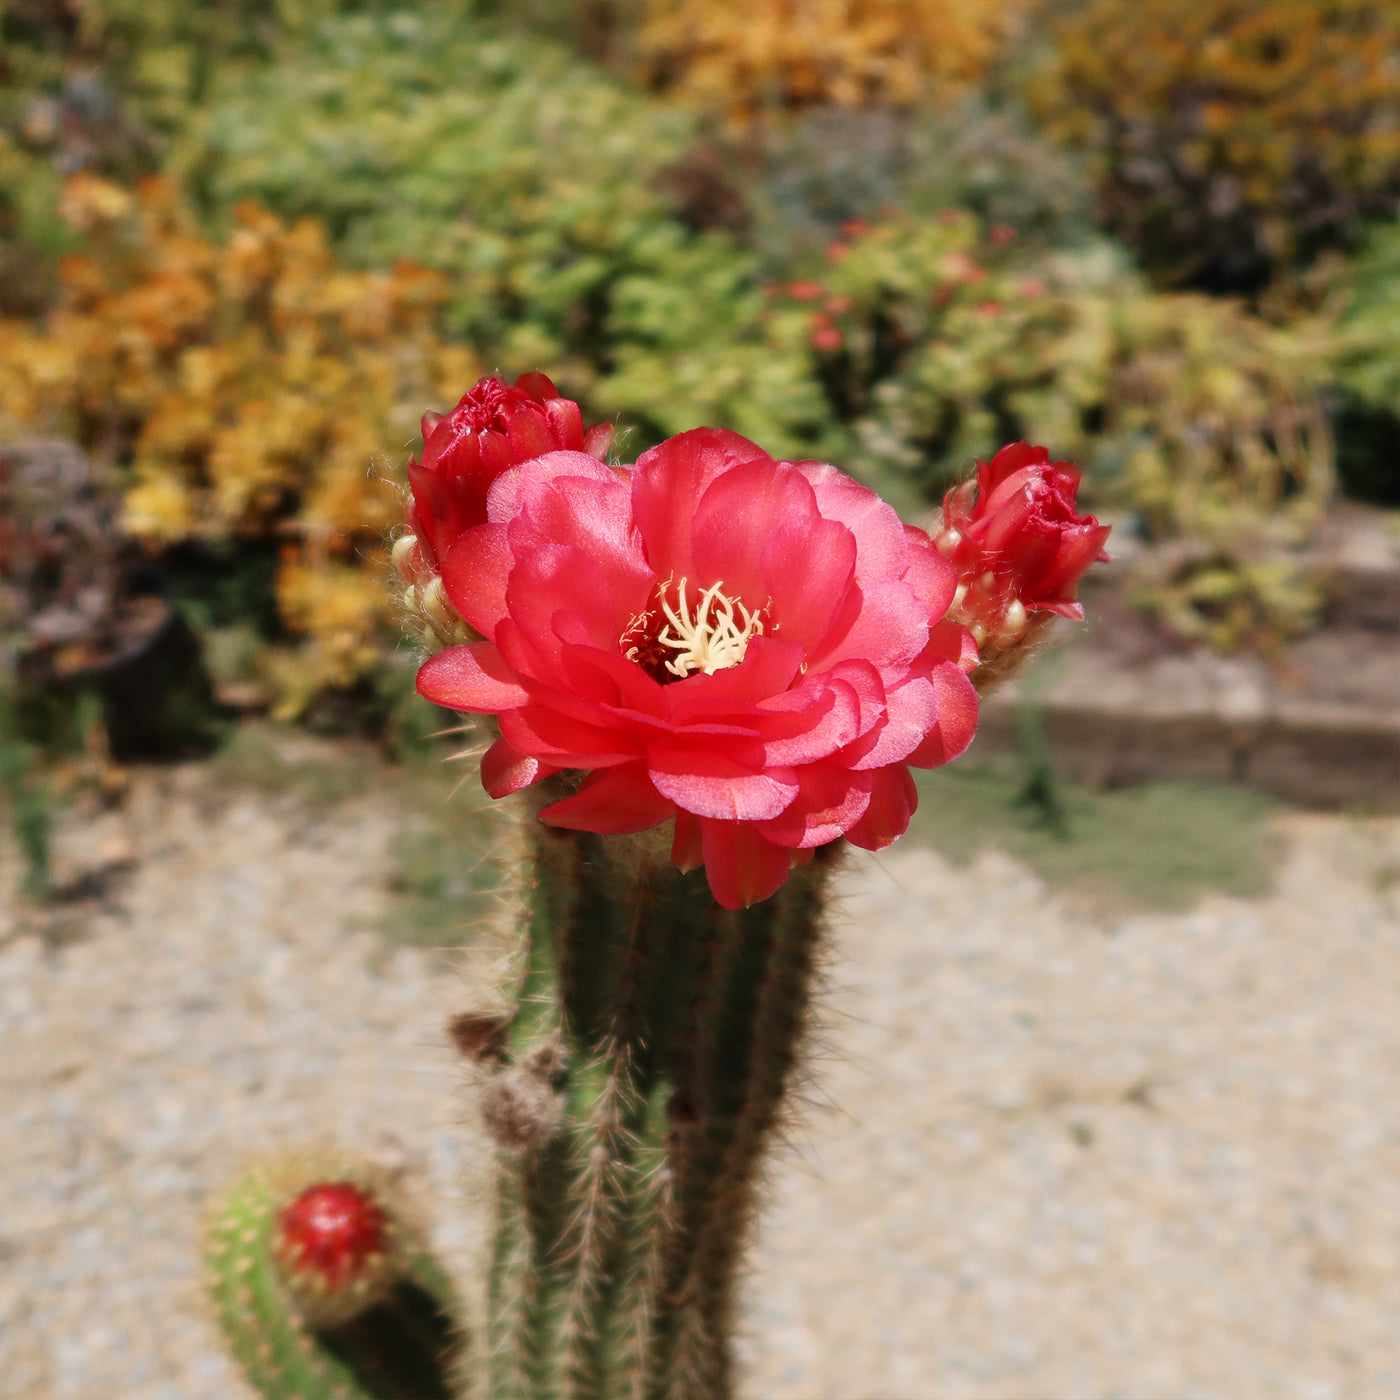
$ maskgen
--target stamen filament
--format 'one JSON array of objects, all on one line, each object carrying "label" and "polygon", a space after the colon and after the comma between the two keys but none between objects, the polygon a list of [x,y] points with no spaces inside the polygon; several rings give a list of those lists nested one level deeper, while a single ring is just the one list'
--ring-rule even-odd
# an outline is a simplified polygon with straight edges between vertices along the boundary
[{"label": "stamen filament", "polygon": [[742,601],[724,594],[722,582],[713,584],[700,595],[692,618],[687,596],[687,579],[681,578],[677,586],[677,604],[673,608],[663,593],[658,602],[670,625],[656,637],[657,644],[678,652],[676,658],[663,662],[667,671],[681,679],[696,670],[708,674],[739,664],[743,660],[749,639],[764,632],[761,615],[750,611]]}]

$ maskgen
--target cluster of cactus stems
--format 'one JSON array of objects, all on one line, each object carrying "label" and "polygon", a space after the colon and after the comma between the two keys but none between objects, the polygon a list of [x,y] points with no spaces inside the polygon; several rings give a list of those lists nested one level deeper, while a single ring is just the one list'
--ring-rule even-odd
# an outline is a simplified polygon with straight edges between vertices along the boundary
[{"label": "cluster of cactus stems", "polygon": [[482,1109],[500,1150],[499,1214],[490,1284],[490,1393],[493,1398],[718,1397],[730,1393],[736,1268],[754,1205],[757,1173],[791,1079],[807,1014],[829,856],[801,867],[775,896],[740,912],[720,909],[699,873],[679,874],[654,833],[625,841],[532,824],[531,902],[519,1001]]},{"label": "cluster of cactus stems", "polygon": [[[462,1015],[453,1022],[453,1039],[484,1068],[481,1116],[497,1147],[497,1211],[485,1342],[462,1362],[442,1363],[451,1346],[444,1318],[458,1307],[444,1276],[413,1233],[386,1250],[363,1248],[362,1309],[344,1301],[357,1285],[353,1266],[316,1282],[316,1257],[305,1259],[310,1282],[296,1277],[299,1249],[286,1241],[289,1215],[315,1174],[262,1171],[243,1179],[216,1211],[207,1248],[211,1287],[223,1326],[251,1383],[272,1400],[473,1394],[513,1400],[711,1400],[731,1393],[736,1273],[755,1203],[757,1177],[794,1072],[807,1019],[831,850],[820,851],[770,899],[735,913],[716,904],[701,872],[679,873],[659,832],[616,838],[554,829],[532,819],[526,908],[513,1015]],[[385,1213],[387,1231],[403,1230],[386,1189],[361,1186]],[[530,795],[539,804],[562,797],[562,779],[550,779]]]},{"label": "cluster of cactus stems", "polygon": [[[480,1119],[496,1146],[496,1216],[483,1343],[462,1363],[450,1361],[450,1290],[385,1191],[352,1175],[304,1177],[275,1191],[265,1175],[239,1185],[210,1236],[214,1294],[241,1362],[270,1400],[462,1393],[488,1400],[726,1400],[733,1392],[736,1285],[765,1157],[782,1119],[807,1029],[828,877],[844,838],[878,849],[905,828],[915,800],[907,766],[878,751],[885,725],[911,763],[935,767],[965,749],[976,723],[975,689],[1001,683],[1027,659],[1051,615],[1082,617],[1077,584],[1109,532],[1077,509],[1078,468],[1024,442],[1004,449],[947,500],[933,540],[834,469],[776,462],[737,434],[701,428],[660,445],[631,468],[607,468],[588,450],[606,445],[543,375],[482,380],[448,416],[425,417],[423,461],[409,462],[413,542],[394,551],[433,655],[419,672],[419,694],[464,712],[502,717],[481,778],[494,797],[525,789],[526,893],[508,1011],[467,1011],[448,1025],[452,1040],[482,1071]],[[783,595],[817,664],[845,644],[904,661],[852,660],[866,687],[800,667],[828,704],[800,733],[814,748],[786,751],[781,721],[816,705],[796,689],[791,640],[763,654],[793,663],[776,681],[759,665],[745,675],[777,707],[701,723],[660,701],[662,685],[741,666],[767,604],[730,598],[712,578],[692,618],[681,576],[677,610],[658,604],[677,633],[648,631],[670,557],[775,582],[735,541],[715,500],[773,544],[792,545],[775,502],[786,501],[844,594],[806,622],[798,596]],[[714,770],[765,781],[786,795],[807,846],[770,841],[727,780],[700,781]],[[582,579],[606,594],[593,621],[559,606]],[[661,669],[644,659],[636,632],[652,646],[685,650]],[[922,682],[927,706],[890,701],[890,692]],[[670,816],[695,828],[699,851],[670,831]],[[453,644],[468,622],[497,639]],[[819,736],[815,728],[840,700],[852,707]],[[619,634],[623,599],[644,605]],[[754,741],[732,753],[720,741],[733,733]],[[637,730],[664,736],[653,755]]]}]

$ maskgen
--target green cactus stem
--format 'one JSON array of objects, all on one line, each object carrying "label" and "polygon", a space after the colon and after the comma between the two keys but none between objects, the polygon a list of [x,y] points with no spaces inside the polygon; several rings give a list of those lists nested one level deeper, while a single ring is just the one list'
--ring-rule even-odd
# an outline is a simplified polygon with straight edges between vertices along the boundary
[{"label": "green cactus stem", "polygon": [[[226,1336],[251,1385],[269,1400],[451,1400],[459,1340],[458,1305],[449,1281],[376,1173],[316,1154],[273,1161],[249,1172],[214,1206],[208,1226],[205,1251],[208,1286]],[[365,1277],[352,1278],[353,1269],[330,1272],[317,1288],[313,1268],[302,1269],[297,1279],[285,1245],[287,1211],[319,1181],[356,1190],[370,1203],[374,1228],[383,1234]]]},{"label": "green cactus stem", "polygon": [[[806,1021],[831,850],[819,852],[770,899],[736,914],[715,904],[701,871],[683,876],[670,863],[656,833],[624,839],[554,830],[532,820],[528,908],[515,1013],[482,1095],[483,1117],[499,1148],[498,1218],[490,1281],[489,1394],[496,1400],[720,1400],[731,1393],[736,1273],[754,1210],[756,1180],[790,1087]],[[559,797],[558,780],[548,780],[536,801]]]}]

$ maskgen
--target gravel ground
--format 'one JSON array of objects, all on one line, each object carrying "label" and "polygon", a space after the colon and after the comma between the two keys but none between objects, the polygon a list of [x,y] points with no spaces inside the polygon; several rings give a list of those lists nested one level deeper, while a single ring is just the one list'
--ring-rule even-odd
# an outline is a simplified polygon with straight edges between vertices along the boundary
[{"label": "gravel ground", "polygon": [[[745,1309],[752,1330],[743,1350],[749,1400],[1075,1400],[1094,1397],[1343,1400],[1400,1395],[1400,821],[1293,815],[1278,819],[1284,856],[1276,893],[1258,902],[1208,897],[1189,915],[1086,916],[995,853],[960,871],[917,848],[852,861],[843,878],[811,1104],[777,1165]],[[273,1142],[311,1135],[369,1144],[418,1179],[448,1262],[467,1280],[484,1242],[485,1155],[440,1025],[467,1000],[460,959],[406,948],[387,955],[373,930],[384,910],[391,817],[364,798],[314,818],[290,799],[211,792],[207,769],[139,775],[122,809],[67,816],[59,831],[59,875],[106,869],[106,894],[39,920],[12,903],[0,912],[0,1397],[21,1400],[245,1400],[201,1301],[195,1251],[204,1199],[247,1158]],[[4,851],[0,889],[14,888],[17,859]]]}]

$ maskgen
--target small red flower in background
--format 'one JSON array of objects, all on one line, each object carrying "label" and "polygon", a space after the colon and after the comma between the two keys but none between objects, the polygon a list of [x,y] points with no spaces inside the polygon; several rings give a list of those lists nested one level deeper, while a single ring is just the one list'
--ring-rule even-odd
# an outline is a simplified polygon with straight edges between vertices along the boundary
[{"label": "small red flower in background", "polygon": [[674,818],[673,858],[683,870],[703,865],[717,901],[735,909],[770,896],[815,848],[841,837],[876,850],[904,832],[917,801],[908,767],[941,765],[964,751],[975,730],[978,702],[965,673],[977,660],[968,631],[943,619],[957,588],[956,568],[871,492],[827,464],[776,462],[753,443],[725,429],[695,429],[644,453],[634,468],[611,468],[580,451],[553,451],[500,474],[489,489],[485,522],[469,527],[446,555],[441,576],[453,607],[485,640],[447,648],[422,666],[417,688],[429,700],[458,710],[499,715],[501,737],[482,760],[482,784],[497,798],[562,769],[592,770],[577,793],[543,809],[542,819],[557,826],[606,833],[636,832]]},{"label": "small red flower in background", "polygon": [[812,319],[809,335],[809,343],[815,349],[822,352],[834,352],[844,347],[845,339],[843,332],[833,324],[829,316],[823,314],[819,314]]},{"label": "small red flower in background", "polygon": [[493,481],[510,466],[554,450],[584,451],[602,459],[612,442],[612,425],[596,425],[585,435],[578,403],[561,397],[551,380],[541,373],[522,374],[513,386],[496,376],[485,377],[469,390],[449,414],[425,413],[421,425],[424,447],[421,461],[410,461],[406,467],[413,498],[406,515],[429,571],[437,568],[455,539],[466,529],[486,519],[486,496]]},{"label": "small red flower in background", "polygon": [[960,582],[951,616],[969,627],[988,660],[991,654],[1015,643],[1027,630],[1031,613],[1044,612],[1081,620],[1085,613],[1076,598],[1080,580],[1092,562],[1109,558],[1103,548],[1110,531],[1092,516],[1079,516],[1076,496],[1081,472],[1072,462],[1051,461],[1047,449],[1020,442],[1001,449],[988,464],[979,462],[976,478],[953,489],[945,496],[942,529],[935,539],[938,550],[956,566]]}]

